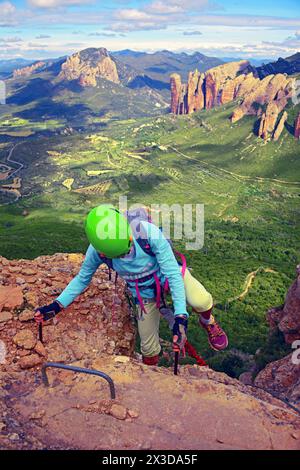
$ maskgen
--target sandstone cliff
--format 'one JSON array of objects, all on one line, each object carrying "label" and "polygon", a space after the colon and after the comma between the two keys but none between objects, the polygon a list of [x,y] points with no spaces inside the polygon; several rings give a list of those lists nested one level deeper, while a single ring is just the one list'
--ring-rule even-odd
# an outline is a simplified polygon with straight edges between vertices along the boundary
[{"label": "sandstone cliff", "polygon": [[[42,256],[33,261],[9,261],[0,257],[0,449],[240,449],[296,449],[300,447],[300,417],[280,401],[263,391],[247,386],[221,373],[217,373],[205,367],[181,366],[177,377],[171,369],[144,366],[134,354],[134,330],[123,294],[122,281],[118,281],[117,288],[108,279],[104,269],[99,269],[90,286],[71,307],[58,317],[44,325],[44,345],[37,340],[37,328],[32,320],[34,307],[53,300],[78,270],[83,259],[81,255],[58,254],[53,256]],[[104,380],[91,376],[53,369],[48,371],[50,388],[46,388],[41,381],[41,365],[46,359],[101,370],[113,378],[116,388],[116,400],[110,400],[108,385]],[[113,298],[116,305],[115,323],[111,315]]]},{"label": "sandstone cliff", "polygon": [[256,70],[251,67],[248,61],[239,61],[217,66],[202,74],[197,71],[189,73],[187,85],[182,84],[180,76],[176,74],[171,75],[171,112],[175,114],[189,114],[202,109],[208,109],[225,104],[234,100],[240,100],[239,104],[232,114],[231,120],[234,124],[246,115],[252,115],[260,117],[260,126],[258,135],[266,140],[273,138],[278,139],[283,129],[287,116],[278,118],[291,97],[294,79],[281,74],[269,75],[261,80],[257,75]]},{"label": "sandstone cliff", "polygon": [[41,61],[37,62],[35,62],[35,63],[29,66],[24,67],[19,69],[15,69],[13,72],[13,78],[23,77],[27,77],[33,74],[34,72],[39,71],[45,67],[46,63]]},{"label": "sandstone cliff", "polygon": [[294,135],[296,139],[299,139],[300,137],[300,111],[295,121],[294,130]]},{"label": "sandstone cliff", "polygon": [[117,66],[114,60],[110,56],[108,52],[105,48],[96,49],[90,48],[92,49],[86,49],[72,55],[62,64],[60,73],[58,77],[59,79],[68,81],[77,80],[81,86],[86,87],[90,86],[95,88],[97,84],[97,78],[102,78],[118,84],[120,81],[118,74]]},{"label": "sandstone cliff", "polygon": [[[287,398],[292,403],[299,404],[300,396],[300,354],[296,355],[294,350],[294,357],[292,353],[282,359],[268,364],[257,376],[255,380],[255,384],[263,387],[277,394],[283,398]],[[267,319],[271,327],[271,331],[278,329],[283,333],[286,343],[291,345],[295,341],[300,341],[300,266],[297,266],[297,278],[290,288],[288,292],[283,306],[270,309],[267,314]],[[293,359],[299,357],[299,363]]]}]

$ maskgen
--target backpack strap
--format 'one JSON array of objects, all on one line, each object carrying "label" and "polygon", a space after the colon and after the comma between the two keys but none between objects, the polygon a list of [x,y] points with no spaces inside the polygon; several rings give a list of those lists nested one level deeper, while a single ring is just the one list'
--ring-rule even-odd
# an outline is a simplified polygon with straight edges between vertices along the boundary
[{"label": "backpack strap", "polygon": [[111,271],[114,270],[113,265],[113,260],[109,258],[108,258],[103,255],[99,253],[98,254],[98,255],[100,259],[102,264],[106,264],[108,268],[108,277],[109,281],[110,281],[112,277],[111,275]]}]

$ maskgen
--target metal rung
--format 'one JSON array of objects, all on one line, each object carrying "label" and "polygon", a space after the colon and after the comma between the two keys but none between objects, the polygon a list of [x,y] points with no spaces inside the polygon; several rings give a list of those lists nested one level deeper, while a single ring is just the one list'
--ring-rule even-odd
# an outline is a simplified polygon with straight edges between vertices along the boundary
[{"label": "metal rung", "polygon": [[47,377],[46,369],[50,367],[73,371],[73,372],[77,372],[89,374],[98,376],[104,379],[109,383],[111,399],[115,399],[116,397],[115,388],[114,383],[111,377],[104,373],[100,371],[91,369],[84,368],[52,362],[47,362],[43,364],[41,372],[42,372],[42,379],[45,386],[49,387],[48,375]]}]

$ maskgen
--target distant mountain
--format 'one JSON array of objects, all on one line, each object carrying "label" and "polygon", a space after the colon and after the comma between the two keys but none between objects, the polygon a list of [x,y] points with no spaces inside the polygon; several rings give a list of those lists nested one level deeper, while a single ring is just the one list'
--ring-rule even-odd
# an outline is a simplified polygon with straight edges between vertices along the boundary
[{"label": "distant mountain", "polygon": [[271,74],[281,73],[285,73],[289,75],[292,75],[300,72],[300,52],[286,58],[280,58],[275,62],[268,63],[261,66],[262,67],[257,67],[257,71],[261,79],[262,78]]},{"label": "distant mountain", "polygon": [[[247,58],[247,59],[250,63],[253,66],[258,67],[266,63],[270,62],[270,59],[264,58],[265,59],[251,58]],[[229,57],[222,57],[221,59],[225,62],[237,62],[243,60],[241,57],[235,57],[237,58]]]},{"label": "distant mountain", "polygon": [[0,60],[0,78],[6,78],[10,76],[15,69],[24,67],[32,64],[35,61],[19,58],[18,59]]},{"label": "distant mountain", "polygon": [[89,48],[73,54],[69,57],[48,61],[39,61],[25,67],[14,70],[13,77],[7,81],[8,96],[7,103],[15,112],[16,117],[39,120],[54,118],[64,118],[75,126],[79,125],[84,127],[85,123],[93,121],[93,117],[98,119],[105,116],[111,118],[126,118],[160,114],[169,107],[168,102],[159,91],[162,82],[157,82],[111,55],[105,48]]},{"label": "distant mountain", "polygon": [[0,72],[7,72],[7,73],[11,72],[15,69],[20,67],[24,67],[31,64],[36,61],[32,60],[29,60],[21,58],[16,59],[0,60]]},{"label": "distant mountain", "polygon": [[191,69],[197,69],[202,72],[203,72],[215,66],[222,64],[222,60],[215,57],[210,57],[198,52],[192,54],[182,53],[177,53],[166,50],[150,53],[127,50],[113,52],[114,57],[118,58],[126,64],[143,73],[148,77],[156,81],[160,81],[168,84],[170,75],[175,72],[186,76]]}]

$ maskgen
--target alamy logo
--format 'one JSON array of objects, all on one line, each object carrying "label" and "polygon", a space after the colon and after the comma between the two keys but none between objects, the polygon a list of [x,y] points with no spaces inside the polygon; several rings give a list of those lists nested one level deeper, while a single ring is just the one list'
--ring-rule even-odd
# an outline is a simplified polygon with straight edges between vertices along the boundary
[{"label": "alamy logo", "polygon": [[300,340],[297,340],[292,343],[292,348],[295,349],[295,350],[292,355],[292,363],[295,365],[300,365]]},{"label": "alamy logo", "polygon": [[[204,245],[204,204],[174,204],[170,205],[166,204],[156,204],[152,203],[147,207],[151,215],[151,219],[154,225],[150,226],[148,233],[138,229],[140,225],[139,220],[136,226],[136,232],[140,238],[147,238],[149,235],[151,239],[162,237],[162,233],[167,239],[178,240],[184,240],[186,250],[200,250]],[[116,223],[108,224],[106,216],[108,212],[107,206],[99,206],[97,209],[97,216],[105,216],[97,224],[96,233],[99,238],[115,238],[118,232],[118,238],[125,239],[128,237],[128,230],[126,225],[119,225],[117,222],[117,213],[115,213]],[[118,210],[122,215],[130,211],[136,211],[144,205],[137,203],[128,207],[127,196],[120,196]],[[156,227],[161,227],[162,231],[158,231]]]}]

